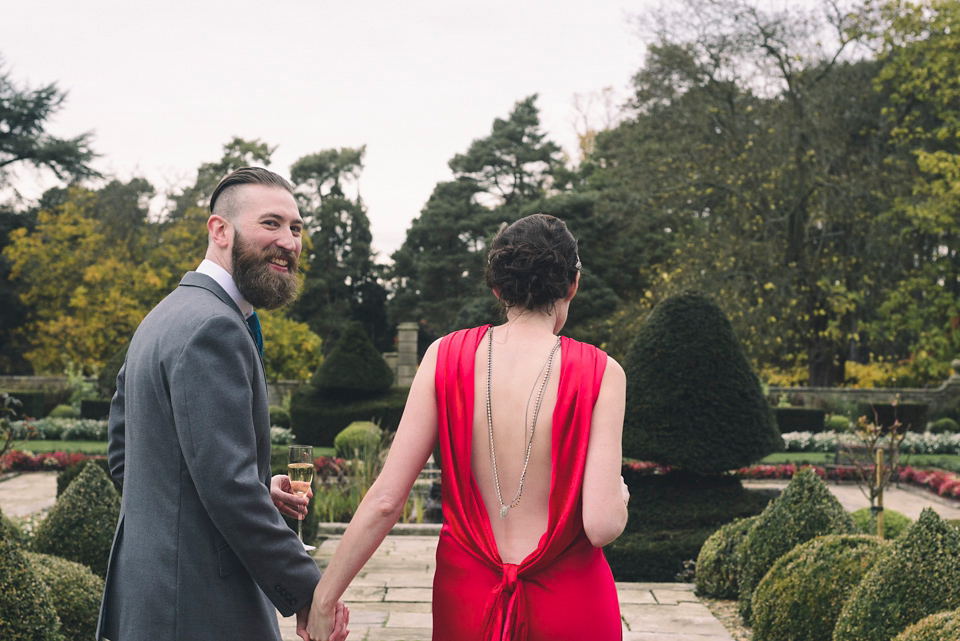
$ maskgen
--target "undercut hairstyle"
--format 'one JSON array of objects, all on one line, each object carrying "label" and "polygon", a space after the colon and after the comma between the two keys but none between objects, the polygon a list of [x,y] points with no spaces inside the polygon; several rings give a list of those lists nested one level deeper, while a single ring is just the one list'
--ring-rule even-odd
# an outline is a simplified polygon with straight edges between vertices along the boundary
[{"label": "undercut hairstyle", "polygon": [[209,207],[211,212],[230,220],[235,219],[237,208],[236,188],[245,185],[261,185],[275,187],[284,189],[292,195],[294,191],[293,185],[287,180],[278,174],[266,169],[258,167],[244,167],[234,171],[222,179],[211,196]]},{"label": "undercut hairstyle", "polygon": [[494,239],[489,252],[485,278],[487,286],[498,290],[500,302],[504,309],[518,308],[530,311],[550,312],[555,302],[567,296],[580,268],[576,241],[563,221],[553,216],[542,214],[535,214],[520,219],[500,231]]}]

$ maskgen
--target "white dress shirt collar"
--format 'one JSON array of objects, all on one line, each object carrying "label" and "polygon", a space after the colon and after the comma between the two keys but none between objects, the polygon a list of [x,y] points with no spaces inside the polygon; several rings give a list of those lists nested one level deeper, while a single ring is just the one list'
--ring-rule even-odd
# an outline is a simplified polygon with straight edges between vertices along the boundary
[{"label": "white dress shirt collar", "polygon": [[254,309],[252,305],[243,298],[231,274],[222,267],[216,263],[205,258],[200,264],[195,271],[213,278],[224,290],[237,305],[244,317],[247,318],[253,313]]}]

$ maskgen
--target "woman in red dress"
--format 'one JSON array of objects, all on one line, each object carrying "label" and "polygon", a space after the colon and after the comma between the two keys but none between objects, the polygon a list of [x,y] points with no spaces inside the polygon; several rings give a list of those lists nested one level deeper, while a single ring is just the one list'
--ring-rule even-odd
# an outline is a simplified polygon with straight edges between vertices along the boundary
[{"label": "woman in red dress", "polygon": [[558,335],[579,285],[580,263],[574,238],[560,219],[536,213],[500,230],[491,247],[485,279],[505,310],[506,323],[454,332],[430,346],[415,377],[403,416],[381,474],[363,500],[316,590],[307,629],[312,640],[328,639],[337,601],[398,519],[413,483],[439,440],[444,523],[439,540],[433,596],[434,641],[621,640],[619,602],[611,572],[600,548],[618,537],[626,524],[628,495],[620,473],[625,377],[621,366],[597,348]]}]

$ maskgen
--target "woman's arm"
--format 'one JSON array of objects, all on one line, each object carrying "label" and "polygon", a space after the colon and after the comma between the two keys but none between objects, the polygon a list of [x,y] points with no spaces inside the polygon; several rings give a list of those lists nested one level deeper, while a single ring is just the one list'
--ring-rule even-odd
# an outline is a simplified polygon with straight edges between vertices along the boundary
[{"label": "woman's arm", "polygon": [[438,346],[436,341],[427,351],[412,384],[403,415],[382,471],[358,507],[335,553],[315,590],[307,630],[311,639],[326,641],[332,631],[336,604],[352,580],[372,555],[399,518],[415,481],[437,443],[437,415],[435,385],[435,375]]},{"label": "woman's arm", "polygon": [[624,415],[626,378],[622,368],[613,358],[608,358],[597,401],[594,408],[585,467],[582,493],[583,505],[582,511],[585,533],[593,546],[600,547],[613,541],[623,532],[627,519],[626,495],[621,475],[622,461],[622,430]]}]

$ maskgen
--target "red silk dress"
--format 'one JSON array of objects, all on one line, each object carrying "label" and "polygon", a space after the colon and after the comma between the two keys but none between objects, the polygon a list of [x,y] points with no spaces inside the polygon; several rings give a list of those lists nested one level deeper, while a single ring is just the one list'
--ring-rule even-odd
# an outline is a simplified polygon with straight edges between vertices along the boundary
[{"label": "red silk dress", "polygon": [[552,418],[552,470],[547,529],[537,548],[518,565],[502,562],[481,494],[471,468],[475,355],[487,326],[455,332],[441,340],[436,371],[436,383],[444,523],[439,539],[433,594],[433,641],[606,641],[622,639],[619,605],[612,573],[601,549],[593,547],[583,530],[581,489],[592,415],[606,364],[606,354],[597,348],[563,337],[561,341],[561,362],[557,403]]}]

